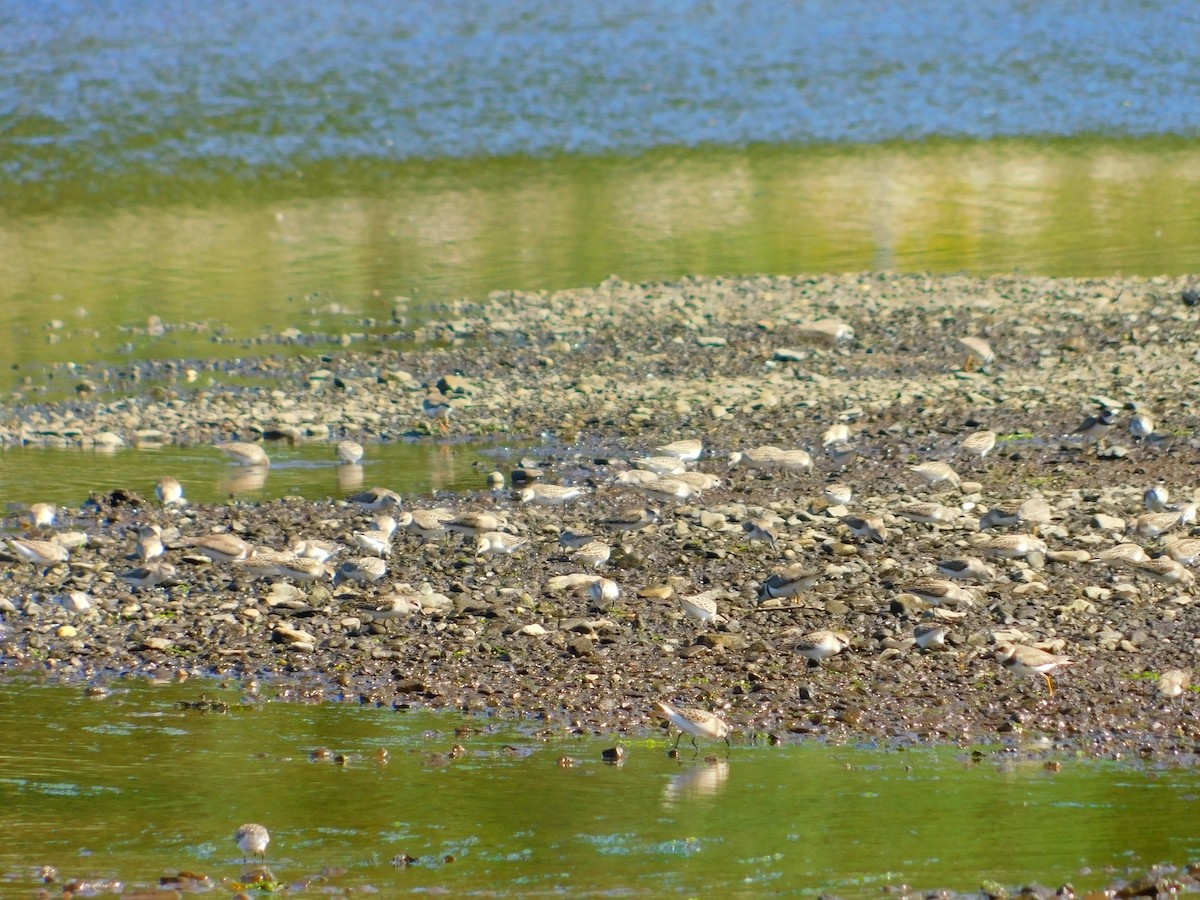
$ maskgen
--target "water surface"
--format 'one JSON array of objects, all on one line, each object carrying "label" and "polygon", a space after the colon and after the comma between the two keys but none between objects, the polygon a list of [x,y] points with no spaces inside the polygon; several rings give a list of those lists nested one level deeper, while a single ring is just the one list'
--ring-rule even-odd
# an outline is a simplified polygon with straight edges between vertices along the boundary
[{"label": "water surface", "polygon": [[46,502],[69,508],[78,508],[92,492],[105,493],[118,489],[131,490],[154,504],[157,479],[170,474],[183,484],[186,498],[194,502],[258,501],[282,497],[341,498],[380,484],[407,496],[485,489],[487,475],[496,469],[506,474],[518,460],[518,448],[497,444],[444,441],[414,441],[370,445],[362,464],[353,466],[338,465],[334,443],[312,443],[290,446],[281,443],[265,445],[272,462],[268,470],[231,465],[219,451],[208,446],[102,451],[74,449],[14,448],[0,451],[0,495],[19,513],[31,503]]},{"label": "water surface", "polygon": [[[271,703],[209,682],[153,687],[139,681],[117,682],[106,699],[86,698],[81,687],[50,687],[12,679],[0,683],[0,724],[7,738],[0,752],[0,878],[19,891],[34,889],[36,866],[55,865],[63,878],[118,878],[130,887],[148,886],[182,869],[218,879],[238,879],[244,870],[231,833],[245,821],[261,822],[273,833],[268,862],[275,879],[319,896],[330,887],[406,894],[487,892],[492,896],[759,896],[763,894],[877,896],[883,884],[973,891],[985,877],[1007,885],[1068,880],[1083,891],[1158,861],[1184,862],[1200,852],[1200,836],[1180,826],[1200,821],[1200,775],[1194,770],[1082,761],[1058,755],[985,748],[979,761],[959,750],[880,751],[799,743],[777,748],[737,743],[727,757],[721,744],[712,762],[687,750],[678,761],[667,758],[668,743],[656,733],[625,742],[628,756],[621,767],[602,763],[599,753],[613,741],[570,735],[564,716],[537,725],[334,704],[311,705]],[[203,697],[232,704],[225,714],[177,709],[175,702]],[[317,747],[346,758],[346,765],[309,758]],[[392,865],[402,853],[419,860],[407,869]]]}]

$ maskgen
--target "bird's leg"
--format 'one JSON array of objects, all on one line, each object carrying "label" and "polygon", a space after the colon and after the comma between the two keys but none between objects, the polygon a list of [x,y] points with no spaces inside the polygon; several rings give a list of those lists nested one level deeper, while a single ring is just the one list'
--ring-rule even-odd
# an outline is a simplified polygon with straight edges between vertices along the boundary
[{"label": "bird's leg", "polygon": [[1052,679],[1050,677],[1048,673],[1042,673],[1048,687],[1050,695],[1053,696],[1054,692]]},{"label": "bird's leg", "polygon": [[677,751],[678,746],[679,742],[682,737],[683,731],[681,730],[677,736],[675,743],[673,747],[673,751]]}]

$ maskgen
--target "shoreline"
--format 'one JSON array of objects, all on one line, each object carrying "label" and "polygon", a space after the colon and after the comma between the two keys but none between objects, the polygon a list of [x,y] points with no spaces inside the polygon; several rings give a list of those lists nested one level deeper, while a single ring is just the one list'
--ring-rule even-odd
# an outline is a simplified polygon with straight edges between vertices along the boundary
[{"label": "shoreline", "polygon": [[[562,508],[525,505],[484,485],[472,495],[406,498],[398,512],[441,506],[502,513],[527,544],[513,556],[477,558],[472,541],[397,532],[387,575],[377,583],[272,587],[225,563],[200,562],[182,538],[228,529],[265,551],[314,537],[350,546],[355,532],[372,528],[371,515],[343,501],[294,501],[168,508],[116,493],[62,517],[55,530],[86,533],[88,543],[46,579],[5,547],[0,668],[101,683],[121,673],[219,675],[276,681],[282,698],[302,699],[313,684],[372,703],[487,712],[619,735],[657,728],[656,700],[715,710],[742,736],[964,745],[1036,739],[1089,756],[1194,761],[1200,749],[1196,691],[1159,697],[1158,675],[1195,666],[1200,627],[1194,587],[1092,562],[1142,513],[1142,491],[1161,482],[1178,503],[1195,502],[1197,310],[1181,299],[1190,279],[1072,279],[863,274],[788,278],[692,279],[654,286],[619,283],[546,295],[497,292],[485,304],[453,303],[413,335],[421,349],[402,352],[365,340],[322,356],[243,361],[268,387],[191,390],[174,360],[139,364],[143,379],[169,386],[120,399],[80,397],[67,404],[4,410],[0,440],[9,444],[54,432],[82,442],[108,432],[131,444],[153,429],[175,444],[286,435],[299,440],[349,436],[363,443],[441,432],[422,411],[422,400],[439,384],[453,409],[447,437],[551,434],[560,450],[539,460],[538,482],[582,486],[586,496]],[[1045,499],[1052,515],[1037,530],[1047,549],[1016,560],[988,559],[997,574],[969,603],[936,605],[905,590],[948,557],[983,555],[983,539],[1027,532],[1022,524],[980,531],[988,509],[1032,498]],[[600,533],[613,554],[597,571],[621,586],[616,602],[548,586],[552,577],[588,572],[557,543],[560,529],[589,530],[627,506],[658,505],[662,519],[642,532]],[[700,438],[706,454],[690,468],[718,476],[723,483],[683,502],[661,501],[616,480],[635,458],[679,438]],[[140,524],[161,526],[177,583],[133,593],[121,579]],[[1014,677],[989,655],[999,640],[1042,645],[1076,660],[1055,672],[1053,696],[1038,677]],[[768,444],[811,453],[813,472],[728,468],[729,454]],[[818,574],[783,611],[755,599],[773,568],[795,565]],[[821,628],[846,632],[848,650],[813,667],[796,650],[804,635]],[[1066,436],[1103,403],[1115,408],[1118,421],[1102,448]],[[702,624],[681,614],[677,597],[713,590],[727,624]],[[896,515],[903,506],[932,502],[958,511],[951,523],[930,526]],[[880,515],[890,535],[880,545],[851,535],[844,516]],[[957,488],[922,484],[912,466],[948,462],[960,476]],[[945,624],[946,649],[925,652],[911,642],[915,625]],[[962,438],[987,429],[1000,437],[983,461],[958,449]],[[1134,438],[1125,425],[1142,408],[1157,422],[1154,439]],[[843,511],[822,498],[830,481],[848,482],[855,494]],[[743,521],[772,520],[777,542],[749,541]],[[996,353],[984,366],[957,341],[982,336]],[[831,454],[822,437],[835,424],[849,428],[849,442]],[[92,609],[70,613],[57,600],[73,591],[86,594]],[[1160,538],[1134,535],[1151,556],[1164,550]],[[371,609],[396,598],[396,612],[372,619]]]}]

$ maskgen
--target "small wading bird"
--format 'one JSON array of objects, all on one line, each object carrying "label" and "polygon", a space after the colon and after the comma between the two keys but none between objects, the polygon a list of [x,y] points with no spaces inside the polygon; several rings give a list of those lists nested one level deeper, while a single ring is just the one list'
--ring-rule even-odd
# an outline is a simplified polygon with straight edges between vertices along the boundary
[{"label": "small wading bird", "polygon": [[676,708],[659,700],[657,707],[661,715],[679,730],[672,752],[677,751],[679,742],[684,733],[690,734],[693,746],[698,752],[697,737],[713,740],[724,740],[730,748],[729,728],[726,722],[714,713],[694,708]]},{"label": "small wading bird", "polygon": [[1042,675],[1052,696],[1054,693],[1053,683],[1049,673],[1061,666],[1071,665],[1074,661],[1066,656],[1052,654],[1037,648],[1013,644],[1004,642],[997,645],[993,650],[992,655],[1006,670],[1021,675]]},{"label": "small wading bird", "polygon": [[258,856],[265,864],[265,853],[270,840],[270,835],[266,828],[258,824],[250,823],[238,828],[234,836],[236,844],[243,853],[243,864],[245,864],[248,857]]}]

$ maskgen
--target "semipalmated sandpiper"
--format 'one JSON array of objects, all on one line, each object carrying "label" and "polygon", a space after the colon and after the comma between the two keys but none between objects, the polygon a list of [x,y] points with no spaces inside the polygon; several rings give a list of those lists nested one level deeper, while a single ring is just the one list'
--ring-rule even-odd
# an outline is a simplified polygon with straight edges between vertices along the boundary
[{"label": "semipalmated sandpiper", "polygon": [[850,640],[844,633],[825,629],[812,632],[804,637],[794,646],[797,652],[814,664],[818,664],[824,660],[841,653],[850,646]]},{"label": "semipalmated sandpiper", "polygon": [[657,453],[667,456],[672,456],[685,462],[693,462],[699,459],[703,451],[703,446],[701,441],[697,439],[682,439],[654,448]]},{"label": "semipalmated sandpiper", "polygon": [[505,532],[487,532],[478,536],[476,550],[476,556],[481,556],[486,554],[495,555],[499,554],[510,555],[528,543],[528,539]]},{"label": "semipalmated sandpiper", "polygon": [[164,506],[183,503],[183,487],[177,479],[171,476],[165,476],[157,480],[155,490],[156,496]]},{"label": "semipalmated sandpiper", "polygon": [[723,719],[712,712],[694,708],[674,707],[665,702],[659,701],[657,707],[661,715],[679,730],[673,749],[677,750],[679,741],[685,733],[691,736],[691,741],[698,752],[697,737],[713,740],[723,740],[729,745],[729,727]]},{"label": "semipalmated sandpiper", "polygon": [[635,468],[651,472],[658,475],[673,475],[686,471],[686,464],[676,456],[655,456],[657,457],[634,458],[629,461]]},{"label": "semipalmated sandpiper", "polygon": [[965,454],[978,456],[982,461],[995,446],[997,439],[996,431],[984,430],[969,435],[960,442],[959,449]]},{"label": "semipalmated sandpiper", "polygon": [[243,853],[243,864],[245,864],[248,857],[257,856],[265,863],[265,854],[271,838],[266,828],[258,824],[251,823],[240,826],[235,833],[234,840]]},{"label": "semipalmated sandpiper", "polygon": [[333,582],[335,586],[345,581],[353,581],[368,584],[378,581],[386,575],[387,566],[383,559],[375,556],[367,556],[351,561],[345,561],[336,570],[333,577]]},{"label": "semipalmated sandpiper", "polygon": [[649,527],[659,521],[660,513],[658,509],[650,507],[628,507],[602,519],[597,523],[606,530],[620,532],[629,532],[642,530]]},{"label": "semipalmated sandpiper", "polygon": [[914,466],[909,469],[928,485],[932,489],[948,486],[956,488],[960,486],[960,478],[953,468],[944,462],[936,461],[931,461]]},{"label": "semipalmated sandpiper", "polygon": [[533,484],[521,489],[517,495],[521,502],[545,506],[562,506],[578,500],[585,495],[585,491],[582,487],[552,484]]},{"label": "semipalmated sandpiper", "polygon": [[356,465],[361,461],[364,455],[364,448],[360,443],[347,439],[339,442],[336,447],[336,452],[339,462],[344,465]]},{"label": "semipalmated sandpiper", "polygon": [[608,561],[611,555],[611,549],[607,543],[601,540],[592,540],[572,552],[574,559],[587,568],[597,570]]},{"label": "semipalmated sandpiper", "polygon": [[252,546],[236,535],[229,533],[220,533],[193,537],[184,537],[184,543],[192,547],[215,562],[232,562],[246,559],[254,552]]},{"label": "semipalmated sandpiper", "polygon": [[271,464],[269,457],[261,445],[247,442],[229,442],[215,445],[217,449],[226,455],[236,465],[248,467],[267,467]]},{"label": "semipalmated sandpiper", "polygon": [[717,601],[718,597],[724,596],[724,591],[715,589],[689,596],[679,596],[680,607],[686,615],[705,624],[728,621],[725,617],[719,613]]}]

